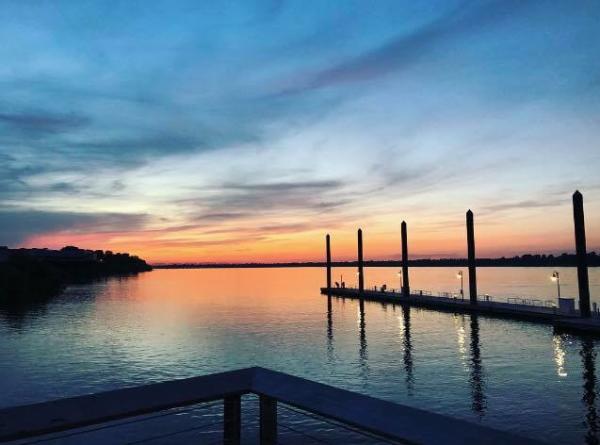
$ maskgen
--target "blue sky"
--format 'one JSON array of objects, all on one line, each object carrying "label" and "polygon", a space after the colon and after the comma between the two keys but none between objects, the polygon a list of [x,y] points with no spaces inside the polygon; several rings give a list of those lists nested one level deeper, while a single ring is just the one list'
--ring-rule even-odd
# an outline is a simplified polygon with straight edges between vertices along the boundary
[{"label": "blue sky", "polygon": [[585,195],[590,248],[600,248],[600,146],[600,4],[592,1],[533,1],[325,2],[39,1],[3,1],[0,10],[0,184],[0,244],[59,246],[70,242],[88,247],[136,250],[153,260],[319,259],[323,232],[338,233],[340,256],[352,256],[354,231],[359,224],[371,235],[371,257],[396,256],[394,241],[401,218],[409,221],[416,255],[462,256],[464,210],[472,207],[478,219],[478,239],[482,254],[508,254],[529,251],[572,250],[570,194],[578,187]]}]

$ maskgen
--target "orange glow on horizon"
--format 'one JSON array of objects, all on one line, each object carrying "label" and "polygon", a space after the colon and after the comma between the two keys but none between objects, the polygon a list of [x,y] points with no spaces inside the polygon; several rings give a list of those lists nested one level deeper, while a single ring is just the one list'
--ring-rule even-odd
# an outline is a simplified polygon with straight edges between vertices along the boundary
[{"label": "orange glow on horizon", "polygon": [[[223,263],[324,261],[324,233],[308,232],[293,234],[265,234],[261,240],[242,240],[232,241],[228,239],[198,240],[180,233],[169,233],[167,238],[146,232],[119,232],[82,233],[55,232],[30,237],[22,247],[36,247],[61,248],[68,244],[83,248],[109,250],[117,252],[128,252],[155,264],[166,263]],[[573,251],[572,234],[564,231],[556,232],[517,231],[481,225],[476,227],[476,243],[478,256],[483,257],[511,256],[526,253],[560,253]],[[409,257],[414,258],[466,258],[466,241],[463,227],[458,226],[446,231],[431,231],[412,229],[409,224]],[[368,226],[363,226],[365,259],[400,259],[400,233],[376,231],[370,232]],[[331,231],[333,259],[341,261],[354,260],[356,256],[356,232],[345,228]],[[591,252],[598,243],[598,238],[588,237],[588,248]]]},{"label": "orange glow on horizon", "polygon": [[[181,224],[170,227],[159,226],[127,231],[100,231],[79,227],[75,230],[49,232],[31,236],[23,243],[23,247],[36,247],[61,248],[67,245],[74,245],[81,248],[109,250],[137,255],[152,264],[169,263],[227,263],[324,261],[326,232],[330,234],[333,261],[356,260],[356,229],[363,228],[364,258],[368,260],[400,259],[401,252],[400,229],[401,218],[390,210],[386,212],[367,212],[363,215],[342,216],[311,220],[285,215],[276,220],[268,216],[253,216],[249,219],[199,224]],[[520,255],[527,253],[552,253],[574,252],[572,209],[569,201],[562,205],[550,208],[527,208],[508,213],[484,211],[475,212],[475,234],[477,255],[482,258]],[[466,233],[464,213],[452,208],[438,214],[428,208],[407,217],[410,258],[466,258]],[[590,200],[586,210],[587,251],[600,250],[600,217],[600,201]]]}]

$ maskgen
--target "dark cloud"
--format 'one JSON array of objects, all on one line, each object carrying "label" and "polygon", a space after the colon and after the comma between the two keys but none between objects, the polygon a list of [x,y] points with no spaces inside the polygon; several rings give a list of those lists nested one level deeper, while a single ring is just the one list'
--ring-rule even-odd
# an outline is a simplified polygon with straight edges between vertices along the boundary
[{"label": "dark cloud", "polygon": [[126,187],[124,183],[120,180],[117,180],[113,181],[110,187],[111,191],[115,192],[119,192],[123,191]]},{"label": "dark cloud", "polygon": [[[196,200],[185,200],[184,202],[196,204],[203,209],[198,215],[199,220],[205,217],[226,220],[230,216],[234,218],[240,218],[287,211],[288,210],[296,210],[314,213],[320,213],[347,204],[350,200],[345,192],[343,192],[344,183],[340,181],[322,180],[311,181],[260,183],[240,183],[228,182],[218,188],[219,194]],[[215,214],[219,218],[214,218]]]},{"label": "dark cloud", "polygon": [[286,193],[298,190],[319,190],[324,191],[341,187],[344,184],[340,181],[328,180],[322,181],[279,182],[269,183],[250,184],[240,183],[225,183],[219,188],[226,189],[238,190],[246,192],[263,192],[267,193],[271,192]]},{"label": "dark cloud", "polygon": [[47,189],[49,192],[68,193],[70,194],[75,193],[79,193],[79,189],[75,184],[66,182],[58,182],[56,183],[50,184]]},{"label": "dark cloud", "polygon": [[248,218],[252,216],[253,214],[249,212],[219,212],[215,213],[203,213],[200,218],[205,221],[217,222],[222,221],[241,219]]},{"label": "dark cloud", "polygon": [[[271,233],[295,233],[313,229],[312,218],[352,202],[345,188],[345,182],[330,180],[316,180],[314,181],[299,181],[252,183],[229,182],[210,189],[210,194],[201,198],[178,200],[188,221],[194,221],[199,232],[204,235],[217,235],[222,234],[226,236],[241,234],[251,237]],[[291,223],[278,223],[279,217],[293,214],[295,221]],[[255,219],[266,220],[270,223],[256,226]],[[220,225],[225,223],[235,223],[233,227]],[[244,225],[243,221],[249,221],[248,225]],[[319,223],[324,222],[319,218]]]},{"label": "dark cloud", "polygon": [[[202,235],[231,234],[254,234],[258,235],[263,234],[271,234],[294,233],[303,232],[315,229],[322,229],[323,225],[322,221],[317,221],[313,222],[309,221],[304,222],[280,224],[273,224],[257,226],[252,225],[248,226],[243,226],[220,228],[202,231]],[[329,222],[328,227],[336,226],[337,224],[333,222]]]},{"label": "dark cloud", "polygon": [[86,193],[87,195],[96,197],[107,195],[91,191],[89,184],[86,183],[85,178],[70,182],[58,180],[54,182],[32,184],[31,179],[36,176],[52,174],[58,172],[72,172],[73,168],[66,165],[63,167],[50,165],[49,163],[44,162],[45,157],[41,156],[36,158],[37,164],[25,163],[18,160],[13,156],[0,153],[0,201],[22,201],[37,195],[49,198],[56,195],[71,194],[69,195]]},{"label": "dark cloud", "polygon": [[29,176],[43,173],[47,171],[48,167],[42,163],[34,165],[24,165],[16,160],[15,157],[7,154],[0,153],[0,200],[11,198],[14,199],[22,199],[30,192],[30,188],[26,181]]},{"label": "dark cloud", "polygon": [[225,239],[221,239],[199,240],[185,237],[177,239],[170,238],[169,240],[155,239],[145,240],[144,243],[146,246],[159,247],[165,247],[182,246],[190,248],[197,247],[209,247],[218,246],[239,245],[249,243],[264,241],[267,237],[258,235],[260,236],[250,236],[234,237]]},{"label": "dark cloud", "polygon": [[106,158],[118,156],[119,160],[130,158],[132,160],[138,159],[142,155],[161,155],[189,150],[206,144],[198,137],[186,136],[170,132],[166,132],[162,134],[150,134],[139,137],[127,138],[99,139],[90,139],[82,141],[70,141],[65,143],[70,151],[80,151],[85,157],[94,158]]},{"label": "dark cloud", "polygon": [[310,230],[317,228],[319,229],[323,226],[319,220],[315,222],[306,222],[286,224],[273,224],[261,226],[257,228],[258,233],[259,232],[271,234],[292,233],[302,232]]},{"label": "dark cloud", "polygon": [[555,200],[542,201],[528,200],[505,202],[490,205],[483,207],[483,211],[491,213],[518,209],[528,209],[539,208],[554,207],[562,205],[568,201],[555,199]]},{"label": "dark cloud", "polygon": [[20,210],[8,208],[0,209],[0,226],[2,230],[0,234],[0,244],[12,246],[18,246],[30,236],[55,231],[72,231],[76,233],[110,232],[114,231],[135,230],[143,228],[148,219],[148,215],[142,214],[96,213],[61,212],[30,210]]},{"label": "dark cloud", "polygon": [[0,112],[0,125],[7,127],[18,132],[19,134],[27,136],[38,137],[49,134],[55,134],[69,132],[89,125],[90,119],[86,116],[74,113],[66,114],[58,114],[50,112],[43,112],[20,113],[14,113]]}]

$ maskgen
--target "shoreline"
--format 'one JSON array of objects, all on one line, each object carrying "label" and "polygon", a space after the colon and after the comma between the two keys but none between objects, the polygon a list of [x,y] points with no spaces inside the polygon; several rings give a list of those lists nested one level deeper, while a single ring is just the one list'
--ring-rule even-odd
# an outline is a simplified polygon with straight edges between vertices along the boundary
[{"label": "shoreline", "polygon": [[[151,264],[152,269],[254,269],[277,268],[322,268],[326,267],[326,262],[308,262],[304,263],[233,263],[229,264],[225,263],[207,264]],[[497,264],[485,263],[483,264],[477,264],[477,268],[512,268],[516,267],[521,268],[576,268],[576,264]],[[413,263],[409,261],[408,266],[417,268],[432,267],[446,268],[447,267],[468,267],[467,260],[453,263],[435,263],[437,264]],[[364,267],[380,268],[391,267],[402,267],[401,261],[379,262],[371,262],[365,261]],[[359,265],[355,262],[332,262],[330,267],[356,267]],[[600,264],[588,264],[590,268],[600,267]]]}]

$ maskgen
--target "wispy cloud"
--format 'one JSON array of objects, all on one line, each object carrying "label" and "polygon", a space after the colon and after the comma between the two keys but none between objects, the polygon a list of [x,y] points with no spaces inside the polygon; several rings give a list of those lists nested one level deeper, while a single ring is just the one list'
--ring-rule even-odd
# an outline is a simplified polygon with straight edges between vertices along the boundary
[{"label": "wispy cloud", "polygon": [[495,25],[524,9],[532,6],[537,0],[520,1],[516,0],[493,0],[479,2],[465,1],[443,13],[428,23],[408,33],[403,33],[373,49],[328,68],[307,75],[304,80],[297,80],[289,87],[280,92],[284,94],[297,93],[341,84],[371,80],[404,68],[417,61],[431,56],[433,51],[440,51],[455,39],[486,27]]},{"label": "wispy cloud", "polygon": [[94,213],[62,212],[31,210],[21,210],[6,208],[0,210],[0,225],[3,229],[0,235],[0,243],[12,246],[16,246],[26,241],[29,236],[52,232],[70,231],[74,233],[81,232],[104,232],[133,231],[142,229],[148,220],[148,215],[140,214]]},{"label": "wispy cloud", "polygon": [[198,199],[183,199],[178,202],[187,205],[192,204],[200,208],[197,214],[198,220],[224,220],[246,218],[266,213],[288,212],[294,210],[301,212],[324,212],[330,209],[342,206],[350,202],[348,194],[343,191],[345,185],[342,181],[328,180],[260,183],[244,183],[228,182],[216,188],[216,192]]},{"label": "wispy cloud", "polygon": [[534,209],[552,207],[563,205],[567,202],[563,199],[553,199],[551,200],[526,200],[506,202],[501,202],[490,205],[484,206],[482,210],[489,213],[510,211],[518,209]]}]

